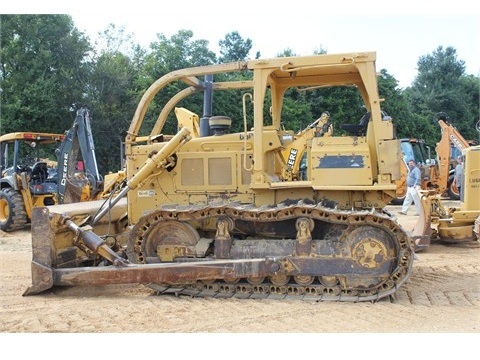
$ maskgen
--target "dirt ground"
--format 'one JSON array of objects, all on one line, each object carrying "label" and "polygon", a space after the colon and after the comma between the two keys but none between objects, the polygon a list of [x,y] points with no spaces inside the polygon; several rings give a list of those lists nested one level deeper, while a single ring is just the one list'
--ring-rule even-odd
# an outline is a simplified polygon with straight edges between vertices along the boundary
[{"label": "dirt ground", "polygon": [[[264,334],[295,333],[299,334],[380,333],[460,333],[464,335],[480,333],[480,247],[477,242],[463,245],[445,245],[434,243],[427,251],[418,253],[411,276],[397,292],[398,300],[394,303],[384,299],[375,303],[312,302],[299,300],[256,300],[177,297],[168,295],[154,295],[150,289],[139,285],[130,285],[84,288],[63,288],[32,296],[22,297],[23,293],[31,283],[30,263],[31,259],[31,245],[30,230],[0,234],[0,300],[0,332],[5,334],[26,333],[195,333]],[[412,230],[416,217],[399,215],[398,220],[407,231]],[[10,337],[0,336],[0,341],[5,345]],[[396,214],[400,207],[391,206],[390,210]],[[236,340],[229,340],[234,347]]]}]

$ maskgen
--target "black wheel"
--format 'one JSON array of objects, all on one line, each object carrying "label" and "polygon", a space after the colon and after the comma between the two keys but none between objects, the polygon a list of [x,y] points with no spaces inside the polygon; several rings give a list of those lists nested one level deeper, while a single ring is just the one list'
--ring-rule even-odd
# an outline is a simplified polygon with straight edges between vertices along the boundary
[{"label": "black wheel", "polygon": [[460,200],[460,194],[458,189],[454,183],[454,175],[451,175],[448,180],[447,189],[447,193],[448,197],[452,200]]},{"label": "black wheel", "polygon": [[0,229],[6,232],[8,232],[24,228],[28,221],[24,203],[21,194],[11,188],[5,188],[0,191]]},{"label": "black wheel", "polygon": [[398,197],[391,200],[391,204],[394,205],[402,205],[405,198],[405,196],[403,197]]}]

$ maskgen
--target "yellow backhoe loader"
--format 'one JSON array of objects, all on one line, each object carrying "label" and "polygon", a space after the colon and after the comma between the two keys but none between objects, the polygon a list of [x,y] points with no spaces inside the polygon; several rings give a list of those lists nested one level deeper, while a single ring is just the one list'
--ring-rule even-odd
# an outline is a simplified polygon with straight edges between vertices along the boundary
[{"label": "yellow backhoe loader", "polygon": [[49,206],[57,203],[57,162],[46,157],[49,155],[53,158],[55,150],[64,139],[64,134],[28,132],[15,132],[0,136],[0,169],[1,173],[0,184],[0,229],[7,232],[24,228],[31,220],[33,208],[39,206]]},{"label": "yellow backhoe loader", "polygon": [[33,208],[41,206],[50,206],[55,204],[70,203],[106,199],[121,187],[125,178],[125,171],[107,174],[104,179],[99,173],[96,161],[95,149],[91,132],[89,112],[87,108],[81,108],[77,113],[76,118],[71,128],[64,134],[43,133],[35,132],[19,132],[7,134],[0,136],[0,167],[1,171],[0,186],[0,230],[10,232],[23,228],[31,222]]},{"label": "yellow backhoe loader", "polygon": [[430,149],[425,143],[425,139],[409,138],[401,139],[401,144],[403,156],[403,163],[401,163],[401,177],[397,182],[397,194],[396,198],[392,200],[392,204],[398,205],[402,203],[406,195],[406,180],[408,172],[408,167],[407,163],[411,159],[415,160],[422,173],[422,179],[421,188],[424,190],[431,190],[444,198],[455,200],[460,200],[460,195],[454,180],[454,171],[457,160],[457,155],[461,155],[463,150],[471,146],[476,144],[475,141],[465,139],[445,113],[439,113],[435,115],[435,120],[440,127],[442,136],[435,149],[436,157],[433,159]]}]

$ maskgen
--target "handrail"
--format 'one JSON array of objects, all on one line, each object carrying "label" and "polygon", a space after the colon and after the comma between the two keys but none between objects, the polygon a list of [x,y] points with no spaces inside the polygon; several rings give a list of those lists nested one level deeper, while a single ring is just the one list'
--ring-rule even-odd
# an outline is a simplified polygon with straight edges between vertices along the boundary
[{"label": "handrail", "polygon": [[246,98],[249,97],[252,102],[252,94],[250,93],[245,93],[242,97],[243,110],[244,120],[244,147],[243,151],[244,153],[243,166],[246,171],[250,171],[254,168],[252,164],[249,168],[246,164],[247,152],[247,123],[246,102]]}]

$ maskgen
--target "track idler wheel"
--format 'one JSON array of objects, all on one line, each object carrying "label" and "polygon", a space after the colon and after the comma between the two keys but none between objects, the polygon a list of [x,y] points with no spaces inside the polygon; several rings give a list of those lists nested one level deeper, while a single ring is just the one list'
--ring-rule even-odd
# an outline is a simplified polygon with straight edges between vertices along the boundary
[{"label": "track idler wheel", "polygon": [[314,280],[314,276],[304,275],[297,275],[293,277],[296,283],[303,286],[307,286],[312,284]]},{"label": "track idler wheel", "polygon": [[338,283],[338,278],[334,276],[319,276],[319,282],[323,285],[327,287],[332,287],[337,285]]},{"label": "track idler wheel", "polygon": [[278,286],[282,286],[287,285],[290,279],[290,276],[282,274],[277,274],[279,275],[274,275],[270,276],[270,282],[275,285]]},{"label": "track idler wheel", "polygon": [[265,277],[250,277],[248,278],[247,279],[248,283],[252,284],[253,285],[258,285],[262,284],[265,280]]},{"label": "track idler wheel", "polygon": [[[172,261],[178,257],[195,257],[195,247],[200,238],[199,234],[192,226],[187,223],[176,221],[161,221],[153,225],[145,232],[143,236],[135,236],[133,243],[131,238],[129,243],[128,252],[129,260],[136,263],[150,263]],[[133,255],[136,259],[130,259]]]}]

